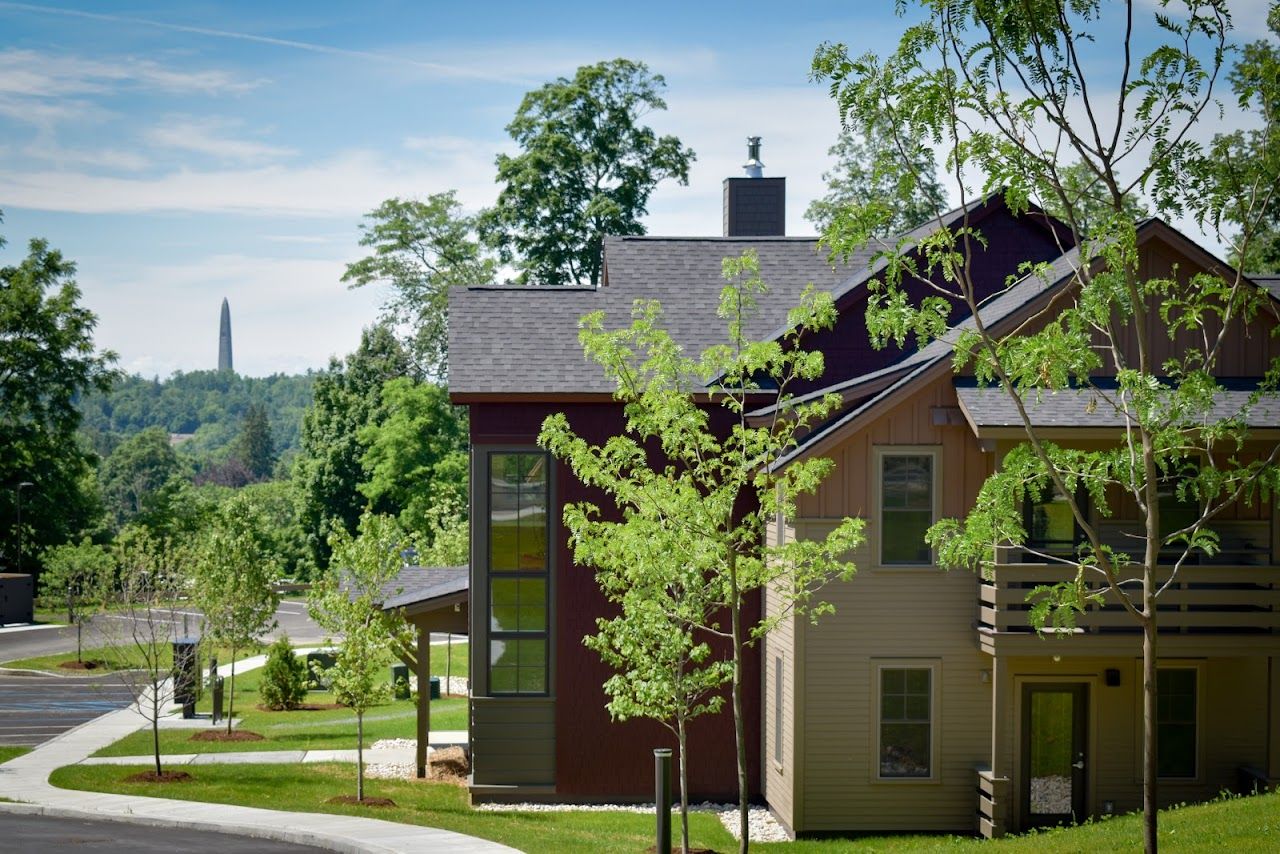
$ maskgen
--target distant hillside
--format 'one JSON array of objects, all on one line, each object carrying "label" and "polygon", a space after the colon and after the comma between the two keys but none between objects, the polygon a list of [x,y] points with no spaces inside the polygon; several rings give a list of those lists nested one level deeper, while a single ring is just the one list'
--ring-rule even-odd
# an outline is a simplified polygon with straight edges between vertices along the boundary
[{"label": "distant hillside", "polygon": [[191,434],[177,444],[178,453],[200,459],[222,459],[241,430],[245,413],[250,404],[260,404],[266,408],[276,453],[287,457],[297,448],[303,412],[312,402],[315,373],[256,378],[209,370],[175,374],[166,380],[148,379],[135,375],[120,380],[109,394],[92,393],[81,400],[82,429],[100,454],[107,454],[123,438],[154,426],[173,434]]}]

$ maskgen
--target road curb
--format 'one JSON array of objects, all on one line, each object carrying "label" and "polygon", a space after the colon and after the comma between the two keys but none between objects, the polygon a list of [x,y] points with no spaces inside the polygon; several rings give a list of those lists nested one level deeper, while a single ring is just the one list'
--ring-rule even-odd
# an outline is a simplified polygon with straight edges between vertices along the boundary
[{"label": "road curb", "polygon": [[361,843],[356,840],[285,828],[266,828],[257,826],[152,817],[36,804],[0,802],[0,814],[33,815],[54,818],[69,818],[116,822],[151,827],[174,828],[222,833],[240,837],[306,845],[346,854],[391,854],[396,850],[379,845]]}]

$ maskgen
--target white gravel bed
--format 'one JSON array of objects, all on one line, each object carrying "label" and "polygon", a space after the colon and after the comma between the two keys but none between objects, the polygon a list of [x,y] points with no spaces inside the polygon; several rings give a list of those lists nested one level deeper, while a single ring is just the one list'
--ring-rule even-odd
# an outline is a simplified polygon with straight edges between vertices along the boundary
[{"label": "white gravel bed", "polygon": [[[653,813],[654,804],[593,804],[529,803],[479,804],[472,808],[483,811],[560,812],[584,811],[589,812],[617,811],[635,813]],[[790,840],[786,832],[767,809],[753,805],[748,812],[748,829],[751,840],[757,842],[782,842]],[[738,806],[734,804],[716,804],[705,802],[690,805],[690,811],[716,813],[725,829],[736,839],[740,838],[738,832]],[[673,833],[678,833],[678,828],[673,825]],[[673,812],[678,812],[678,806],[673,808]]]},{"label": "white gravel bed", "polygon": [[[366,765],[365,773],[369,778],[390,779],[408,779],[416,776],[416,762],[412,760],[406,763],[402,762],[395,762],[373,763]],[[370,750],[397,749],[412,751],[416,749],[416,740],[412,739],[395,738],[378,740],[371,745]]]},{"label": "white gravel bed", "polygon": [[[465,677],[439,677],[441,682],[441,689],[443,694],[459,696],[468,696],[469,692],[469,679]],[[411,674],[409,678],[410,690],[417,691],[417,676]]]}]

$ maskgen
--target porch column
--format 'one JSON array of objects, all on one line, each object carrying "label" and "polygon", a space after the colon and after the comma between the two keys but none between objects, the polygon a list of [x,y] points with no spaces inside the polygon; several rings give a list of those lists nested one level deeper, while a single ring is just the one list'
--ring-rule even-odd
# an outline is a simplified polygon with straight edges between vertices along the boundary
[{"label": "porch column", "polygon": [[1280,783],[1280,657],[1269,656],[1269,696],[1267,705],[1268,711],[1268,765],[1267,772],[1269,781],[1273,786]]},{"label": "porch column", "polygon": [[416,623],[417,637],[416,673],[418,688],[416,760],[416,773],[418,778],[425,778],[427,774],[427,756],[430,725],[430,631],[424,623]]},{"label": "porch column", "polygon": [[1008,664],[1003,655],[992,655],[991,684],[992,689],[991,728],[991,763],[993,802],[991,835],[997,838],[1003,836],[1009,828],[1012,789],[1011,780],[1011,751],[1007,748],[1013,735],[1011,724],[1011,681]]}]

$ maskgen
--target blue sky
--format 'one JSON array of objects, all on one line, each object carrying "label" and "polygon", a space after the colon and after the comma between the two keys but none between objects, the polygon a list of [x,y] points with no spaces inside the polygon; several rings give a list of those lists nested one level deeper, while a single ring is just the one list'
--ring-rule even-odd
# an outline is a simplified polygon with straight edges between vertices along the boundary
[{"label": "blue sky", "polygon": [[[216,366],[218,308],[224,295],[232,304],[237,370],[253,375],[322,367],[330,355],[350,352],[384,296],[375,290],[347,291],[339,281],[345,263],[357,258],[360,215],[391,195],[420,196],[454,188],[467,208],[478,209],[494,201],[493,157],[511,148],[503,130],[524,92],[585,63],[621,56],[642,60],[667,78],[669,111],[648,117],[658,131],[677,133],[698,155],[688,188],[666,183],[653,195],[646,224],[652,234],[718,234],[720,227],[720,181],[739,172],[747,134],[763,135],[766,174],[788,177],[788,232],[811,233],[801,215],[809,200],[819,194],[839,122],[824,87],[806,79],[813,48],[826,39],[848,42],[855,52],[890,49],[901,27],[890,2],[706,3],[479,3],[367,0],[361,3],[137,2],[130,3],[0,4],[0,229],[9,241],[0,262],[11,262],[32,236],[44,236],[78,263],[85,303],[99,315],[98,343],[119,352],[123,368],[150,376]],[[1252,37],[1263,32],[1263,0],[1233,3],[1239,29]]]}]

